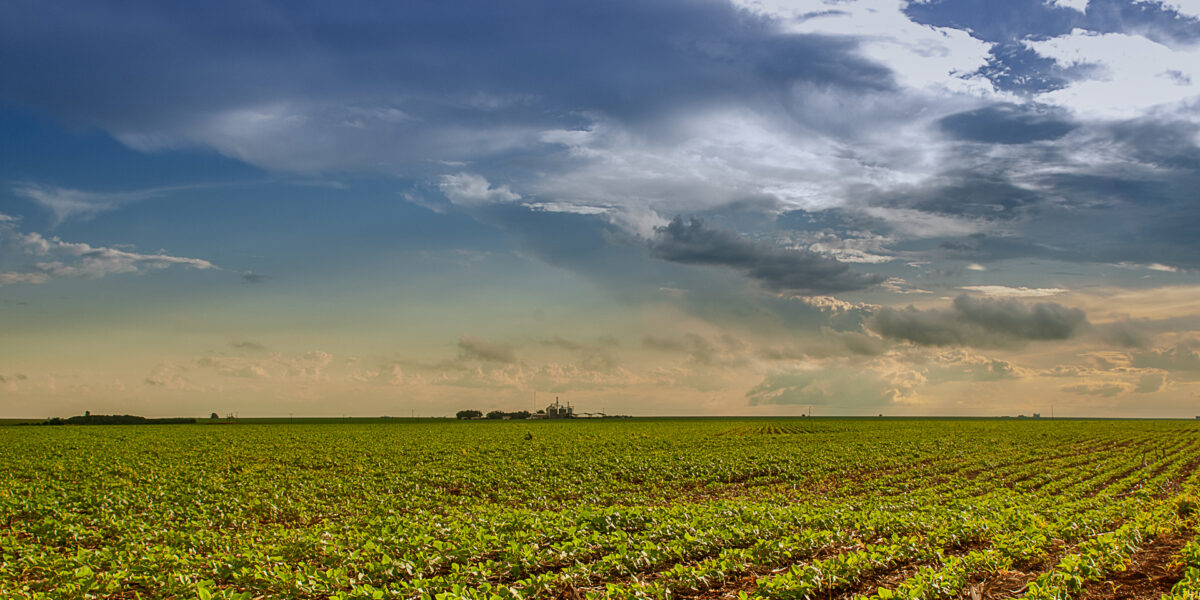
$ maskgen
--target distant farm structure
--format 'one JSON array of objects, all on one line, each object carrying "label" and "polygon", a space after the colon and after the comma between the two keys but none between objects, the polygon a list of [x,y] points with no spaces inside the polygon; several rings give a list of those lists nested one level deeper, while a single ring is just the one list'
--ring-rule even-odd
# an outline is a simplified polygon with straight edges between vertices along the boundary
[{"label": "distant farm structure", "polygon": [[556,395],[554,403],[550,404],[544,411],[544,418],[551,419],[564,419],[575,418],[574,410],[569,402],[565,405],[561,404],[558,397]]},{"label": "distant farm structure", "polygon": [[462,410],[457,412],[456,418],[460,420],[510,420],[585,419],[597,419],[628,418],[628,415],[609,415],[603,412],[576,412],[574,407],[568,402],[564,405],[556,395],[554,402],[543,409],[537,410],[534,414],[527,411],[506,412],[499,410],[494,410],[487,413],[477,410]]}]

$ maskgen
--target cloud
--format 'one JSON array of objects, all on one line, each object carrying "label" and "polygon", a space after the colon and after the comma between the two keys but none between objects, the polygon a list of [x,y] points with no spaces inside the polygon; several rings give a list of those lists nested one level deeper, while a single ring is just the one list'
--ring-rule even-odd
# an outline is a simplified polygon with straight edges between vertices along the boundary
[{"label": "cloud", "polygon": [[297,377],[313,381],[322,381],[328,378],[326,370],[333,362],[333,355],[327,352],[314,350],[293,356],[287,356],[276,354],[272,356],[273,362],[283,367],[283,375],[291,377]]},{"label": "cloud", "polygon": [[1096,331],[1102,340],[1118,346],[1129,348],[1143,348],[1150,343],[1151,337],[1147,330],[1150,329],[1149,324],[1130,320],[1123,320],[1108,324],[1095,326]]},{"label": "cloud", "polygon": [[[969,3],[864,0],[607,2],[600,13],[588,5],[519,0],[511,6],[401,3],[344,9],[289,5],[258,12],[222,0],[179,7],[94,5],[68,2],[61,20],[16,4],[0,8],[0,55],[26,58],[0,67],[0,98],[72,127],[97,128],[139,151],[202,148],[274,171],[347,172],[404,181],[410,199],[452,218],[464,213],[511,235],[519,254],[583,274],[639,301],[658,288],[689,290],[677,302],[699,312],[723,303],[695,280],[728,282],[733,271],[776,293],[829,294],[883,286],[891,292],[951,289],[976,273],[949,273],[947,258],[1002,274],[1006,258],[1159,265],[1182,271],[1200,266],[1197,125],[1196,25],[1187,1],[1134,4],[1096,0],[1083,12],[1080,1],[1015,0],[1008,10],[977,10]],[[111,210],[176,188],[103,192],[21,183],[13,191],[51,210],[59,221]],[[0,284],[37,283],[68,274],[79,258],[0,268]],[[971,285],[970,290],[992,297],[1037,297],[1058,289]],[[931,261],[945,283],[905,272],[903,285],[894,260]],[[245,272],[242,280],[258,284],[268,276]]]},{"label": "cloud", "polygon": [[520,195],[513,192],[506,186],[493,186],[484,176],[468,173],[461,173],[452,175],[444,175],[441,180],[440,189],[453,204],[464,206],[470,206],[502,202],[513,202],[521,199]]},{"label": "cloud", "polygon": [[262,351],[267,348],[261,343],[253,340],[241,339],[236,339],[229,342],[230,347],[241,350]]},{"label": "cloud", "polygon": [[1179,47],[1132,33],[1100,33],[1077,28],[1068,34],[1042,40],[1027,40],[1025,45],[1040,55],[1053,60],[1061,67],[1070,68],[1088,64],[1091,75],[1080,77],[1062,88],[1040,94],[1037,99],[1044,103],[1065,107],[1082,116],[1103,119],[1137,118],[1154,107],[1191,100],[1198,92],[1192,81],[1200,82],[1200,49],[1185,46]]},{"label": "cloud", "polygon": [[610,349],[612,345],[607,343],[603,340],[597,345],[586,344],[567,339],[560,336],[556,336],[541,340],[541,346],[556,347],[578,353],[581,362],[580,366],[585,369],[599,371],[608,371],[618,366],[619,362]]},{"label": "cloud", "polygon": [[869,328],[885,337],[909,341],[916,344],[937,346],[956,345],[988,347],[1016,345],[1028,341],[1064,340],[1072,337],[1088,325],[1085,313],[1081,310],[1048,302],[1025,304],[1012,300],[976,299],[966,295],[959,295],[948,309],[919,310],[910,306],[906,309],[883,308],[868,321]]},{"label": "cloud", "polygon": [[0,257],[9,262],[17,261],[21,263],[14,271],[0,272],[0,285],[23,283],[36,285],[59,277],[97,279],[111,274],[144,272],[165,269],[172,266],[181,266],[203,270],[211,270],[219,268],[207,260],[173,256],[165,254],[144,254],[80,243],[66,242],[57,237],[45,237],[36,232],[22,233],[5,224],[0,224]]},{"label": "cloud", "polygon": [[908,391],[907,386],[900,386],[877,375],[872,371],[846,368],[822,368],[818,369],[783,371],[767,375],[761,382],[747,392],[746,396],[751,406],[768,405],[786,405],[836,407],[842,409],[886,407]]},{"label": "cloud", "polygon": [[1180,17],[1188,17],[1192,19],[1200,19],[1200,3],[1195,0],[1135,0],[1135,4],[1158,4],[1164,9],[1176,12]]},{"label": "cloud", "polygon": [[1047,0],[1047,4],[1058,7],[1068,8],[1085,14],[1090,0]]},{"label": "cloud", "polygon": [[1062,391],[1082,395],[1109,397],[1115,396],[1132,391],[1134,388],[1128,384],[1124,383],[1110,382],[1097,382],[1095,383],[1086,383],[1064,386],[1059,389]]},{"label": "cloud", "polygon": [[459,338],[458,342],[459,356],[460,360],[472,360],[510,364],[518,362],[512,345],[501,343],[494,343],[470,336],[464,335]]},{"label": "cloud", "polygon": [[879,338],[855,331],[838,331],[827,328],[822,328],[822,333],[825,338],[838,342],[847,350],[854,354],[866,356],[875,356],[883,353],[886,348],[885,342]]},{"label": "cloud", "polygon": [[244,283],[253,284],[259,284],[270,280],[272,277],[267,275],[256,273],[252,271],[247,271],[241,275],[241,279]]},{"label": "cloud", "polygon": [[196,360],[196,366],[200,368],[214,369],[220,376],[256,379],[269,379],[271,376],[266,367],[257,361],[236,357],[225,357],[209,356]]},{"label": "cloud", "polygon": [[769,360],[787,360],[792,361],[813,358],[817,359],[848,356],[873,357],[883,354],[887,349],[888,343],[878,337],[855,331],[836,330],[825,326],[820,329],[821,337],[819,342],[798,346],[767,347],[758,351],[758,355]]},{"label": "cloud", "polygon": [[735,233],[708,228],[702,220],[693,218],[686,222],[679,216],[666,225],[655,229],[655,235],[650,241],[650,253],[656,258],[679,263],[732,268],[772,290],[812,294],[821,294],[868,288],[881,282],[886,278],[880,275],[866,275],[853,271],[848,265],[810,251],[784,249],[769,244],[747,240]]},{"label": "cloud", "polygon": [[555,346],[570,350],[581,350],[587,347],[584,344],[567,339],[560,336],[556,336],[541,341],[542,345],[547,346]]},{"label": "cloud", "polygon": [[1138,381],[1137,386],[1133,391],[1136,393],[1152,393],[1157,392],[1165,388],[1167,380],[1164,374],[1157,373],[1155,374],[1148,374],[1141,376]]},{"label": "cloud", "polygon": [[1000,298],[1016,298],[1043,297],[1056,295],[1066,293],[1068,290],[1060,288],[1042,288],[1014,287],[999,285],[974,285],[972,286],[960,286],[961,289],[977,292],[989,297]]},{"label": "cloud", "polygon": [[1024,144],[1061,138],[1078,126],[1064,115],[1039,107],[1029,107],[1008,103],[1004,103],[954,114],[939,119],[938,125],[943,132],[957,139],[976,142],[1000,144]]},{"label": "cloud", "polygon": [[[406,3],[350,9],[282,7],[266,12],[245,11],[242,4],[226,2],[175,9],[74,6],[80,17],[66,22],[13,6],[0,13],[0,54],[29,58],[25,66],[0,69],[0,95],[20,105],[44,107],[66,121],[99,125],[132,147],[147,149],[204,146],[256,165],[285,170],[355,169],[389,172],[430,170],[428,166],[482,159],[514,149],[539,152],[541,131],[576,127],[590,113],[648,125],[694,104],[717,105],[786,92],[793,83],[807,81],[834,88],[880,88],[888,86],[890,71],[855,54],[853,40],[783,32],[769,19],[720,1],[646,3],[629,0],[609,2],[601,16],[590,7],[531,0],[504,7],[476,1],[463,10]],[[362,48],[371,48],[371,60],[363,60]]]},{"label": "cloud", "polygon": [[929,371],[930,382],[967,380],[972,381],[996,381],[1029,377],[1033,372],[1010,361],[984,356],[962,349],[937,352],[930,360],[934,368]]},{"label": "cloud", "polygon": [[161,187],[119,192],[97,192],[36,183],[23,183],[12,187],[13,194],[32,200],[52,212],[56,226],[70,219],[86,219],[100,213],[115,210],[129,204],[176,192],[192,190],[207,186],[190,185]]},{"label": "cloud", "polygon": [[1131,353],[1133,367],[1161,369],[1170,372],[1200,372],[1200,352],[1186,344],[1178,344],[1172,347],[1160,348]]},{"label": "cloud", "polygon": [[734,366],[746,364],[747,344],[735,337],[726,333],[713,340],[695,333],[687,333],[677,337],[665,337],[649,335],[643,337],[642,342],[643,347],[659,351],[686,354],[689,361],[706,366]]},{"label": "cloud", "polygon": [[162,361],[155,366],[144,380],[145,384],[170,390],[189,391],[200,391],[201,387],[192,383],[186,375],[187,368],[168,361]]},{"label": "cloud", "polygon": [[751,10],[761,11],[781,20],[789,32],[852,36],[861,40],[859,51],[871,60],[887,66],[893,73],[899,84],[913,89],[984,95],[992,93],[992,83],[977,73],[987,62],[991,44],[977,38],[964,28],[932,27],[916,23],[904,13],[906,3],[895,0],[847,0],[833,5],[822,0],[781,1],[773,0],[738,0],[739,4]]}]

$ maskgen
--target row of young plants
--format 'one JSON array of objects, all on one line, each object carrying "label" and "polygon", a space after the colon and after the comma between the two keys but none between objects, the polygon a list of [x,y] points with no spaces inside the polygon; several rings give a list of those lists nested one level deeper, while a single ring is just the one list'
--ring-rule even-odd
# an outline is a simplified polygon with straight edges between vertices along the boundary
[{"label": "row of young plants", "polygon": [[[758,584],[758,595],[770,598],[806,597],[852,585],[863,576],[905,562],[936,560],[945,564],[941,569],[923,568],[898,591],[881,590],[877,597],[938,597],[930,593],[940,591],[946,596],[957,595],[968,575],[979,570],[1008,568],[1014,560],[1026,560],[1044,551],[1053,536],[1067,537],[1102,526],[1128,514],[1131,501],[1122,506],[1105,505],[1082,513],[1063,511],[1063,519],[1051,524],[1036,516],[1062,507],[1057,498],[1040,507],[1032,505],[1021,506],[1019,499],[997,495],[973,506],[961,528],[949,535],[931,523],[912,520],[929,533],[921,540],[908,539],[906,543],[868,544],[856,551],[824,560],[795,566],[782,576],[772,576]],[[699,591],[729,581],[731,574],[747,568],[748,561],[734,561],[727,554],[722,560],[677,567],[651,580],[605,588],[605,595],[624,597],[669,597],[682,591]],[[992,547],[959,556],[953,555],[954,549],[989,537]],[[1085,479],[1076,491],[1083,492],[1089,480]],[[726,566],[728,571],[717,570],[714,563]]]},{"label": "row of young plants", "polygon": [[[1181,476],[1184,462],[1163,458],[1159,463],[1147,465],[1147,471],[1155,473],[1150,479],[1140,478],[1138,474],[1128,475],[1100,492],[1099,497],[1086,500],[1087,504],[1100,507],[1090,510],[1080,509],[1080,515],[1091,519],[1094,525],[1088,526],[1069,516],[1040,532],[1028,531],[1007,543],[994,543],[992,547],[940,561],[939,565],[922,567],[895,589],[881,589],[872,597],[887,600],[898,598],[927,599],[957,597],[973,576],[1009,570],[1017,563],[1043,555],[1051,538],[1063,545],[1086,539],[1075,552],[1065,555],[1056,568],[1029,585],[1029,598],[1066,598],[1078,593],[1083,583],[1104,576],[1120,566],[1147,532],[1179,528],[1178,521],[1162,511],[1163,501],[1149,497],[1149,491],[1136,495],[1126,493],[1131,489]],[[1187,485],[1195,485],[1194,475]]]},{"label": "row of young plants", "polygon": [[[0,462],[0,597],[97,598],[138,595],[143,598],[324,597],[539,597],[575,587],[616,595],[653,583],[668,591],[714,588],[775,568],[786,569],[758,586],[785,595],[807,576],[846,587],[865,576],[905,562],[950,560],[971,544],[990,544],[1041,519],[1057,523],[1051,500],[1079,496],[1071,514],[1091,514],[1122,480],[1142,485],[1140,455],[1196,438],[1192,424],[812,421],[805,423],[806,433],[722,436],[728,422],[545,423],[526,441],[526,424],[344,425],[153,429],[22,428],[0,431],[8,453]],[[1181,446],[1162,465],[1160,481],[1196,452]],[[1086,451],[1088,463],[1072,457]]]},{"label": "row of young plants", "polygon": [[[740,566],[744,569],[745,561],[731,561],[730,552],[725,552],[717,561],[710,560],[694,566],[685,567],[678,565],[670,572],[660,578],[656,578],[652,584],[642,581],[630,586],[608,586],[604,592],[608,594],[623,594],[627,591],[636,596],[654,596],[669,595],[672,589],[679,589],[696,588],[695,582],[710,582],[714,580],[724,580],[728,574],[713,568],[713,563],[729,565],[736,569]],[[658,579],[673,581],[676,585],[664,586]],[[878,555],[878,553],[868,550],[866,555]],[[912,523],[919,524],[923,522],[919,519],[914,519]],[[852,555],[848,560],[855,560]]]}]

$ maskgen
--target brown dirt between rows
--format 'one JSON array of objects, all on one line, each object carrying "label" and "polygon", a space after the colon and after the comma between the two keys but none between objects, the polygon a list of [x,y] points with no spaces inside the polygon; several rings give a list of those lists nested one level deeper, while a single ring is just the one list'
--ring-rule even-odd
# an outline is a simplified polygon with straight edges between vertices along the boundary
[{"label": "brown dirt between rows", "polygon": [[1157,600],[1170,591],[1173,586],[1182,576],[1181,566],[1172,563],[1172,559],[1187,542],[1185,537],[1177,535],[1168,535],[1159,537],[1142,546],[1131,558],[1130,563],[1125,571],[1111,573],[1107,580],[1088,585],[1081,596],[1081,600]]},{"label": "brown dirt between rows", "polygon": [[1017,598],[1023,596],[1027,585],[1043,572],[1052,569],[1066,552],[1066,547],[1059,541],[1048,549],[1048,553],[1039,559],[1021,564],[1011,570],[1000,573],[979,574],[971,577],[959,597],[968,600],[973,599],[971,589],[979,590],[981,599],[999,599]]},{"label": "brown dirt between rows", "polygon": [[[1078,600],[1160,600],[1182,576],[1182,570],[1176,565],[1172,565],[1172,559],[1187,541],[1186,537],[1178,535],[1168,535],[1156,538],[1144,544],[1131,558],[1130,563],[1125,571],[1110,573],[1106,580],[1089,584],[1084,589]],[[1066,550],[1061,548],[1035,563],[1023,565],[1016,569],[1000,573],[973,577],[958,598],[965,600],[973,600],[972,589],[978,591],[981,600],[1001,600],[1024,597],[1028,584],[1041,574],[1054,568]]]}]

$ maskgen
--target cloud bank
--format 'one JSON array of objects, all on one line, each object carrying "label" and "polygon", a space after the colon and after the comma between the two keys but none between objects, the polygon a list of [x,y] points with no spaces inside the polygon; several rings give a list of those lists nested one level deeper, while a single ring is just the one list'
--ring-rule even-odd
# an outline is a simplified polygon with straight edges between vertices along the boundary
[{"label": "cloud bank", "polygon": [[956,345],[986,347],[1010,346],[1029,341],[1065,340],[1074,336],[1089,324],[1084,311],[1049,302],[1027,304],[1012,300],[977,298],[960,294],[948,309],[919,310],[911,307],[905,309],[883,308],[868,321],[868,327],[885,337],[927,346],[945,346]]},{"label": "cloud bank", "polygon": [[766,243],[747,240],[734,233],[710,228],[701,219],[693,218],[685,221],[679,216],[666,225],[655,229],[655,235],[650,242],[650,255],[664,260],[685,264],[727,267],[735,270],[758,282],[768,289],[806,294],[823,294],[868,288],[885,280],[884,276],[860,274],[846,264],[805,249],[784,249]]}]

